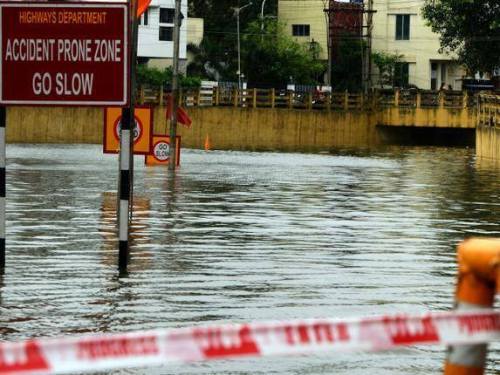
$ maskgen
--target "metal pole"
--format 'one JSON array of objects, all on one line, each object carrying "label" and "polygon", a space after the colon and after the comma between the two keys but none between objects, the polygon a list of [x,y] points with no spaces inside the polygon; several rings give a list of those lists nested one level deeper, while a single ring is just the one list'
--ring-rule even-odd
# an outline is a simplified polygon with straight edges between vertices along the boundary
[{"label": "metal pole", "polygon": [[327,69],[327,73],[326,82],[327,86],[331,86],[331,81],[332,59],[332,43],[331,45],[332,39],[331,31],[330,18],[330,5],[328,2],[328,8],[326,8],[328,0],[327,0],[323,3],[325,8],[324,9],[326,26],[327,48],[327,56],[328,60]]},{"label": "metal pole", "polygon": [[[372,85],[371,81],[372,71],[371,57],[372,43],[373,19],[373,0],[367,0],[368,4],[368,8],[365,12],[364,8],[363,10],[367,15],[366,30],[367,28],[366,41],[366,46],[364,46],[364,51],[362,51],[362,58],[363,62],[362,64],[363,86],[363,90],[366,95],[371,89]],[[363,40],[363,38],[360,39]]]},{"label": "metal pole", "polygon": [[173,59],[172,91],[172,116],[170,126],[170,137],[169,160],[169,169],[173,171],[176,167],[177,160],[176,159],[176,146],[177,124],[177,114],[179,102],[179,57],[180,41],[181,11],[181,0],[175,0],[174,28],[173,35],[174,42]]},{"label": "metal pole", "polygon": [[241,86],[241,62],[240,41],[240,17],[239,19],[240,12],[242,8],[238,8],[236,11],[237,17],[237,38],[238,68],[238,93],[240,96]]},{"label": "metal pole", "polygon": [[263,40],[264,26],[264,8],[266,1],[267,0],[263,0],[261,6],[261,13],[260,17],[261,21],[261,41]]},{"label": "metal pole", "polygon": [[261,17],[260,15],[261,21],[261,29],[263,32],[264,28],[264,8],[266,1],[267,0],[263,0],[261,6]]},{"label": "metal pole", "polygon": [[3,270],[5,266],[5,238],[6,206],[6,139],[5,135],[6,123],[6,109],[4,106],[0,106],[0,269]]},{"label": "metal pole", "polygon": [[368,25],[369,23],[368,32],[368,40],[367,51],[368,57],[367,61],[368,67],[368,73],[367,82],[368,90],[371,90],[372,86],[372,62],[371,58],[372,48],[372,44],[373,22],[373,12],[374,14],[373,5],[373,0],[369,0],[369,4]]},{"label": "metal pole", "polygon": [[241,99],[241,92],[242,88],[241,79],[241,56],[240,35],[240,12],[245,8],[253,4],[250,1],[249,3],[239,8],[235,8],[236,15],[237,17],[237,42],[238,64],[238,94]]},{"label": "metal pole", "polygon": [[138,22],[136,14],[137,12],[137,0],[131,0],[129,10],[129,24],[132,28],[129,50],[124,53],[129,53],[129,74],[128,78],[130,93],[130,102],[128,107],[122,109],[122,114],[120,134],[120,146],[119,163],[120,167],[119,182],[119,204],[117,210],[119,237],[119,246],[118,267],[120,272],[126,272],[129,258],[129,230],[132,212],[131,202],[131,198],[133,175],[133,135],[132,130],[135,124],[134,110],[136,93],[135,76],[137,45]]}]

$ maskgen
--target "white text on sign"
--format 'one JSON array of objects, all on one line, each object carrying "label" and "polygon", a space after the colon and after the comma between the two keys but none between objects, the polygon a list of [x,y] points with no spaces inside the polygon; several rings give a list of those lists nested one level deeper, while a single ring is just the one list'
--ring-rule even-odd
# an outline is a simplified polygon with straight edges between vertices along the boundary
[{"label": "white text on sign", "polygon": [[[122,62],[122,40],[88,39],[21,39],[15,38],[6,40],[5,55],[5,61],[24,62],[80,62],[99,63]],[[66,73],[59,73],[37,72],[32,76],[32,86],[34,95],[50,95],[54,93],[58,95],[76,96],[81,95],[92,96],[93,90],[94,74],[77,72],[70,75]]]}]

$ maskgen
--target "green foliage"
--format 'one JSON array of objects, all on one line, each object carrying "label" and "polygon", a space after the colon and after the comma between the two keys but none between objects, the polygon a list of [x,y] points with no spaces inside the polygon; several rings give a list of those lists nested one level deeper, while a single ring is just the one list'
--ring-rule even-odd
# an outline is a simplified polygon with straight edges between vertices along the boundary
[{"label": "green foliage", "polygon": [[[188,68],[188,72],[199,75],[205,78],[219,80],[236,81],[238,65],[237,52],[237,22],[235,8],[242,7],[250,3],[252,4],[240,12],[240,27],[242,40],[248,23],[260,19],[262,1],[238,0],[191,0],[189,4],[189,14],[193,17],[200,17],[204,19],[204,38],[199,48],[195,53],[195,61]],[[272,15],[277,16],[277,0],[266,0],[264,11],[265,17]]]},{"label": "green foliage", "polygon": [[318,82],[325,69],[324,63],[318,60],[319,48],[318,44],[307,45],[296,42],[293,38],[285,33],[283,24],[275,20],[266,20],[264,24],[264,30],[261,30],[261,21],[250,22],[242,39],[242,71],[250,83],[263,83],[275,85],[286,85],[292,79],[294,83],[303,84],[314,84]]},{"label": "green foliage", "polygon": [[[171,85],[172,79],[172,69],[173,68],[169,67],[163,70],[153,67],[149,67],[145,64],[137,65],[137,84],[140,86],[144,85],[149,86],[155,88],[159,88],[162,86],[166,86]],[[201,78],[194,76],[185,76],[181,74],[179,77],[179,81],[180,87],[185,88],[199,88],[201,85]]]},{"label": "green foliage", "polygon": [[200,88],[202,79],[200,77],[190,76],[181,76],[181,87],[184,88],[189,89],[193,89]]},{"label": "green foliage", "polygon": [[401,61],[402,55],[395,53],[377,52],[372,53],[372,59],[373,63],[377,66],[379,73],[378,79],[381,88],[386,85],[393,87],[394,85],[394,80],[395,72],[397,64]]},{"label": "green foliage", "polygon": [[427,0],[421,12],[435,33],[440,34],[441,52],[454,53],[458,56],[458,60],[467,67],[470,73],[478,71],[485,72],[491,72],[496,68],[500,67],[500,0]]},{"label": "green foliage", "polygon": [[362,58],[364,43],[357,38],[354,38],[347,34],[344,38],[340,38],[338,46],[333,52],[331,80],[332,84],[332,88],[336,91],[342,91],[357,92],[362,89]]},{"label": "green foliage", "polygon": [[153,87],[158,88],[163,85],[166,80],[165,72],[157,68],[150,68],[145,65],[137,65],[136,75],[137,73],[137,81],[138,85],[147,85]]}]

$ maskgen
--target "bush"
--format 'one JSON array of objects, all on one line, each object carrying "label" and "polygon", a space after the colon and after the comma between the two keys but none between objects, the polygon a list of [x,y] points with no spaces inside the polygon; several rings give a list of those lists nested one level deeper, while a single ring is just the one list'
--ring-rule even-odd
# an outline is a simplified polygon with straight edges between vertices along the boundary
[{"label": "bush", "polygon": [[[165,68],[164,71],[154,67],[149,67],[145,64],[137,65],[137,85],[140,86],[144,86],[144,85],[156,88],[171,86],[172,82],[172,67]],[[179,78],[180,88],[193,89],[201,87],[201,78],[192,76],[186,77],[180,73]]]}]

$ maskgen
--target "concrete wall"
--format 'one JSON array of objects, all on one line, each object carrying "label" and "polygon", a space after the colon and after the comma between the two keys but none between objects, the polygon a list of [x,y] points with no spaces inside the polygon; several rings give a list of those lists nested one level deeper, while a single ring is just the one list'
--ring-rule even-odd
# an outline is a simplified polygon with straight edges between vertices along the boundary
[{"label": "concrete wall", "polygon": [[[193,120],[193,126],[190,130],[179,125],[179,132],[182,137],[183,146],[191,148],[203,148],[207,135],[212,149],[249,150],[311,151],[327,151],[333,148],[342,147],[368,147],[376,145],[379,141],[373,121],[373,117],[369,113],[360,111],[340,112],[313,111],[281,109],[214,107],[207,108],[192,108],[188,111]],[[164,113],[162,109],[157,109],[155,114],[157,131],[166,129]]]},{"label": "concrete wall", "polygon": [[500,162],[500,128],[492,127],[481,126],[476,129],[476,153],[478,157],[483,158],[490,159],[494,159]]},{"label": "concrete wall", "polygon": [[473,113],[466,108],[461,109],[443,108],[430,108],[422,109],[398,107],[387,107],[378,112],[377,117],[377,123],[381,125],[392,126],[402,126],[452,128],[468,128],[472,129],[476,127],[476,118]]},{"label": "concrete wall", "polygon": [[46,107],[7,107],[7,124],[6,128],[7,142],[16,143],[102,143],[104,116],[103,109],[99,108],[78,108]]},{"label": "concrete wall", "polygon": [[[367,148],[376,146],[384,143],[384,138],[376,125],[384,125],[385,131],[409,128],[472,129],[474,122],[473,115],[464,110],[442,109],[406,109],[388,108],[377,111],[338,111],[256,108],[212,107],[190,107],[189,112],[194,124],[190,129],[179,126],[183,147],[194,148],[203,148],[207,136],[212,149],[243,150],[313,151],[326,151],[336,148]],[[102,108],[77,108],[9,107],[7,111],[7,141],[13,143],[89,143],[102,144],[104,116]],[[478,127],[477,132],[477,152],[480,157],[500,159],[500,128],[488,127]],[[165,134],[167,130],[164,107],[155,107],[154,112],[155,133]]]},{"label": "concrete wall", "polygon": [[[340,111],[336,112],[256,108],[207,107],[203,108],[190,108],[189,112],[194,124],[190,130],[179,125],[179,134],[183,137],[182,142],[184,147],[195,148],[203,148],[207,135],[213,149],[257,150],[310,151],[328,150],[335,147],[368,147],[376,145],[379,141],[373,121],[373,117],[369,112],[353,111],[346,112]],[[102,143],[103,135],[103,110],[99,108],[53,108],[9,107],[7,113],[7,141],[13,143]],[[157,106],[154,111],[155,132],[166,134],[165,108]]]}]

